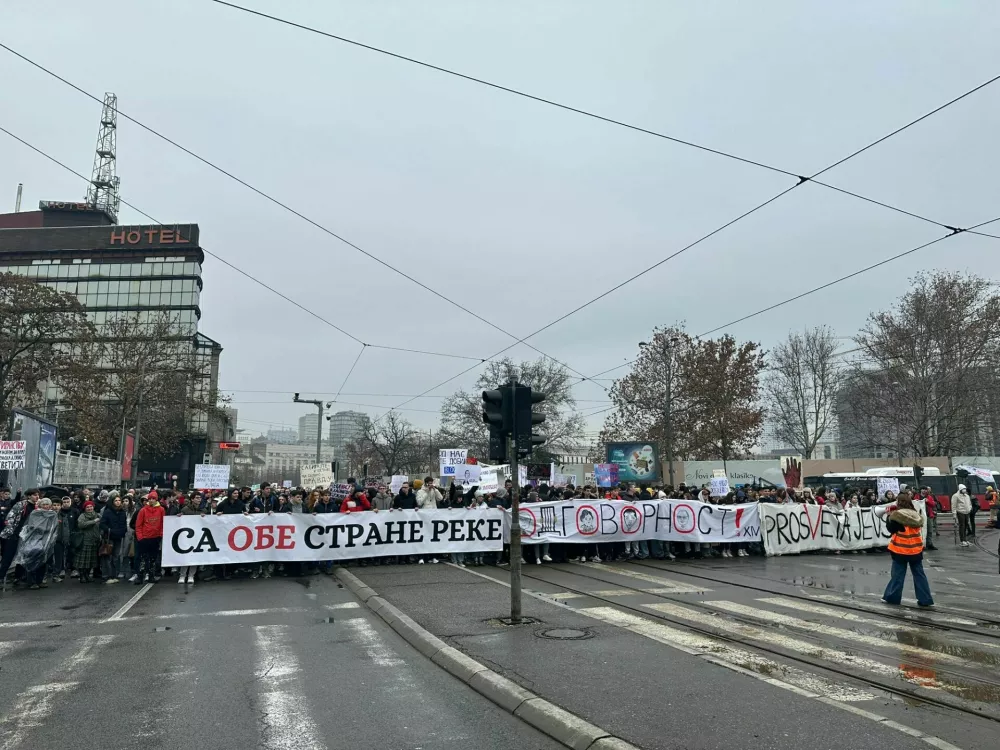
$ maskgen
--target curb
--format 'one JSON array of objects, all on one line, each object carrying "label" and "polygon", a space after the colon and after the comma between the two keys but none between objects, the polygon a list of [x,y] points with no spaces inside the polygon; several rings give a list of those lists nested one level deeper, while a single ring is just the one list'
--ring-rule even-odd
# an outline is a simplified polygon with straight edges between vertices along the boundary
[{"label": "curb", "polygon": [[444,642],[385,600],[353,574],[342,568],[336,568],[335,576],[371,610],[413,647],[443,669],[509,713],[573,750],[640,750],[635,746],[625,741],[525,689]]}]

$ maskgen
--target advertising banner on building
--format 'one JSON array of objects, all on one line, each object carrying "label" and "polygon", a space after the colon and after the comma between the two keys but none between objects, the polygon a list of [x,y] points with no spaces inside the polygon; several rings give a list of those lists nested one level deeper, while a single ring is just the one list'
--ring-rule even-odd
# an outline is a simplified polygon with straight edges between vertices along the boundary
[{"label": "advertising banner on building", "polygon": [[[634,502],[605,500],[570,501],[521,504],[519,514],[522,542],[528,545],[547,542],[570,543],[595,543],[652,540],[687,542],[743,542],[760,541],[760,525],[757,504],[719,505],[680,500],[639,500]],[[505,540],[509,541],[511,511],[506,511]]]},{"label": "advertising banner on building", "polygon": [[723,461],[684,461],[684,481],[686,485],[698,487],[708,485],[711,479],[716,477],[714,472],[718,471],[728,478],[731,487],[755,484],[759,485],[785,487],[785,479],[779,459],[772,460]]},{"label": "advertising banner on building", "polygon": [[632,443],[608,443],[607,448],[607,462],[618,465],[618,481],[635,482],[653,482],[658,480],[660,475],[659,463],[655,444],[642,442]]},{"label": "advertising banner on building", "polygon": [[164,519],[163,566],[209,565],[258,562],[330,561],[398,555],[442,555],[447,553],[501,551],[503,543],[503,512],[495,509],[444,510],[429,511],[412,510],[313,515],[309,514],[267,514],[211,516],[169,516]]},{"label": "advertising banner on building", "polygon": [[[796,554],[809,551],[828,550],[852,551],[887,546],[892,536],[886,528],[885,507],[834,509],[817,505],[760,503],[761,529],[766,555]],[[924,515],[924,501],[916,500],[913,505]],[[926,523],[922,534],[926,535]]]}]

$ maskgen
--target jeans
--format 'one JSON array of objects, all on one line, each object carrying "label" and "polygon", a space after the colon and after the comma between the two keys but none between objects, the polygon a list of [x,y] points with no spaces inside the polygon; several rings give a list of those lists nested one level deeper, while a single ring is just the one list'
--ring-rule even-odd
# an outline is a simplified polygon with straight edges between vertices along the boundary
[{"label": "jeans", "polygon": [[460,565],[464,564],[465,557],[465,553],[451,553],[451,560],[453,564]]},{"label": "jeans", "polygon": [[139,561],[136,569],[141,572],[144,571],[146,575],[153,576],[158,576],[159,562],[160,538],[151,538],[137,541],[137,557]]},{"label": "jeans", "polygon": [[969,514],[965,513],[956,513],[956,523],[959,535],[960,541],[965,543],[968,533],[968,526]]},{"label": "jeans", "polygon": [[891,604],[900,604],[904,587],[907,567],[908,564],[912,574],[914,586],[918,604],[924,606],[934,605],[933,598],[930,589],[928,580],[922,566],[922,555],[901,556],[893,554],[890,580],[883,595],[883,600]]},{"label": "jeans", "polygon": [[122,569],[121,562],[123,543],[123,539],[111,539],[113,547],[112,554],[109,556],[100,557],[100,562],[102,574],[106,579],[113,578],[117,578]]}]

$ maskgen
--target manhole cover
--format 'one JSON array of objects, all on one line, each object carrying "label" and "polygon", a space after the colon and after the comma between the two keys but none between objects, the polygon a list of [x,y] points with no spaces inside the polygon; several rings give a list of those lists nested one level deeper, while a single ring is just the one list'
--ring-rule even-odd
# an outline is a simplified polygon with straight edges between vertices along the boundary
[{"label": "manhole cover", "polygon": [[556,640],[582,640],[592,638],[594,634],[590,631],[571,628],[548,628],[550,629],[540,630],[535,634],[542,638]]}]

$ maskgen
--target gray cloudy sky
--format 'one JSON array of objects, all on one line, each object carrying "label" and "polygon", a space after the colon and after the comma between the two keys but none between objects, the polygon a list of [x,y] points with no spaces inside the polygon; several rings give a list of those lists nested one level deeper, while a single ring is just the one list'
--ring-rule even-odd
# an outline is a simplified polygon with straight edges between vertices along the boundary
[{"label": "gray cloudy sky", "polygon": [[[94,93],[117,92],[120,107],[512,333],[524,336],[792,184],[788,177],[545,106],[199,0],[28,3],[0,0],[0,40]],[[1000,72],[1000,9],[993,1],[803,2],[521,1],[245,0],[253,8],[799,173],[811,173]],[[654,325],[684,320],[695,334],[941,235],[939,228],[816,186],[809,184],[531,340],[536,347],[590,375],[632,358]],[[200,223],[202,245],[367,342],[486,357],[512,340],[131,124],[119,121],[118,158],[123,197],[162,221]],[[266,430],[266,423],[294,423],[308,408],[286,403],[292,391],[336,392],[361,347],[210,258],[205,264],[201,330],[224,345],[220,385],[233,391],[243,427]],[[998,217],[1000,81],[824,176],[836,185],[960,227]],[[771,346],[792,328],[824,324],[849,337],[873,308],[888,306],[917,268],[947,268],[993,275],[1000,240],[962,236],[728,330]],[[100,106],[0,50],[0,124],[84,173],[91,169]],[[367,349],[344,392],[415,395],[472,364],[461,360]],[[80,181],[0,133],[0,207],[10,211],[17,182],[24,182],[27,208],[41,199],[79,199],[86,190]],[[598,408],[605,392],[589,382],[575,389],[582,406]],[[402,397],[342,396],[343,401],[394,406]],[[405,415],[423,429],[437,424],[436,414],[413,410]],[[422,398],[407,406],[436,411],[441,398]],[[473,382],[475,371],[434,394]],[[124,208],[122,222],[144,221]],[[518,344],[515,358],[537,356]]]}]

